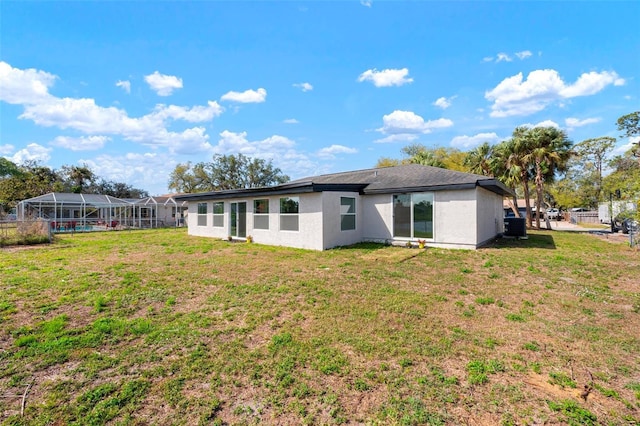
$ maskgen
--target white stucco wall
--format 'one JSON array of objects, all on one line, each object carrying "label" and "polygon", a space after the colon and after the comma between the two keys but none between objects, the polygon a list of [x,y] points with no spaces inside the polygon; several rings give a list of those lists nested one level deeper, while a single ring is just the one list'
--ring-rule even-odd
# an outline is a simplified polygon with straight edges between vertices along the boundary
[{"label": "white stucco wall", "polygon": [[467,189],[469,190],[441,191],[434,192],[434,240],[427,245],[433,246],[455,248],[476,248],[477,238],[476,231],[477,227],[476,202],[476,193],[475,189]]},{"label": "white stucco wall", "polygon": [[[221,238],[225,238],[229,235],[228,224],[228,203],[225,203],[224,227],[213,227],[213,202],[209,200],[207,201],[203,200],[198,202],[196,201],[188,203],[188,214],[186,218],[188,229],[188,235]],[[207,222],[206,226],[198,226],[198,209],[197,207],[199,202],[207,202]]]},{"label": "white stucco wall", "polygon": [[[226,239],[230,234],[230,202],[247,202],[247,208],[246,223],[247,235],[251,235],[256,243],[319,250],[323,250],[322,193],[311,193],[309,194],[294,194],[290,196],[299,198],[299,231],[280,231],[280,221],[279,208],[280,198],[288,196],[283,195],[264,197],[239,198],[220,200],[215,200],[215,202],[224,201],[224,227],[213,227],[213,200],[207,200],[207,226],[198,226],[197,201],[189,202],[188,226],[190,235]],[[254,229],[253,210],[253,203],[254,199],[269,199],[269,230]]]},{"label": "white stucco wall", "polygon": [[[503,230],[502,196],[480,188],[476,189],[440,191],[434,192],[434,238],[427,242],[428,246],[448,248],[474,249],[492,239]],[[393,223],[392,194],[364,196],[362,200],[363,228],[363,241],[391,242],[398,244],[403,244],[409,239],[403,238],[393,238]]]},{"label": "white stucco wall", "polygon": [[361,208],[363,228],[362,233],[363,240],[377,242],[391,242],[392,238],[393,217],[392,202],[392,194],[381,194],[379,195],[371,195],[363,196],[361,200],[362,210]]},{"label": "white stucco wall", "polygon": [[[251,235],[256,243],[320,250],[366,241],[404,243],[407,239],[393,239],[393,221],[392,194],[369,195],[365,196],[349,192],[325,192],[291,195],[299,198],[299,231],[280,231],[279,199],[287,195],[231,199],[224,200],[224,227],[213,227],[213,201],[208,201],[207,226],[198,226],[197,202],[190,202],[188,218],[189,234],[224,239],[230,234],[230,202],[247,202],[247,235]],[[464,190],[434,191],[434,237],[426,244],[433,247],[474,249],[492,239],[503,230],[503,216],[502,197],[482,188]],[[356,230],[340,231],[340,200],[343,196],[356,198]],[[253,199],[269,199],[269,230],[253,229]]]},{"label": "white stucco wall", "polygon": [[477,213],[477,245],[485,244],[495,238],[497,234],[502,233],[504,229],[504,219],[503,198],[504,197],[482,188],[476,188],[478,202]]},{"label": "white stucco wall", "polygon": [[[362,217],[362,206],[360,194],[352,192],[324,192],[322,195],[322,202],[324,239],[323,248],[326,249],[341,246],[351,245],[362,241],[362,232],[363,228]],[[356,206],[356,230],[341,231],[341,197],[346,197],[355,198]]]}]

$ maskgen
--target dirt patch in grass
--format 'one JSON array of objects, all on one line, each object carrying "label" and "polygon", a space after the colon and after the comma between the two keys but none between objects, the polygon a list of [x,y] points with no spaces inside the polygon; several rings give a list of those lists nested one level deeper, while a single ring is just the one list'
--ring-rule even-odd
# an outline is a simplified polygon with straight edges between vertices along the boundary
[{"label": "dirt patch in grass", "polygon": [[613,243],[629,244],[629,235],[619,232],[613,233],[602,231],[604,232],[591,232],[588,234],[601,240]]}]

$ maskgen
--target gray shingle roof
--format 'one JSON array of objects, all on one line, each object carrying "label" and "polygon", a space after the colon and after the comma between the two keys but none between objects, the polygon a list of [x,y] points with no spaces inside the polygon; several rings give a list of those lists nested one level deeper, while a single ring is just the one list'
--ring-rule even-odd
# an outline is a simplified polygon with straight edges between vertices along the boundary
[{"label": "gray shingle roof", "polygon": [[461,172],[435,167],[413,164],[397,166],[362,170],[323,175],[295,180],[288,183],[293,184],[300,182],[311,182],[315,184],[365,184],[364,192],[366,193],[413,188],[427,187],[432,188],[445,186],[470,185],[475,185],[480,181],[495,181],[495,179],[484,176]]},{"label": "gray shingle roof", "polygon": [[391,167],[370,169],[313,176],[288,182],[284,184],[272,187],[218,191],[205,193],[181,195],[174,197],[178,200],[186,200],[231,198],[240,196],[263,195],[325,191],[358,191],[364,194],[402,192],[429,191],[451,189],[466,189],[479,186],[503,196],[512,195],[511,190],[494,178],[435,167],[412,164]]}]

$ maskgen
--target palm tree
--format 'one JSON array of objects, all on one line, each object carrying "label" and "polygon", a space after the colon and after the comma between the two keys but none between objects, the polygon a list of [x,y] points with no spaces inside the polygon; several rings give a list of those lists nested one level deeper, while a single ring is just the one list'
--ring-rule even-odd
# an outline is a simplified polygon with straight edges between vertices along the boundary
[{"label": "palm tree", "polygon": [[409,159],[409,163],[413,164],[417,164],[441,168],[445,168],[444,163],[440,159],[436,157],[432,151],[426,151],[426,150],[416,154]]},{"label": "palm tree", "polygon": [[[494,154],[490,162],[493,175],[515,192],[517,185],[522,185],[525,199],[527,226],[531,226],[531,215],[529,182],[530,176],[530,172],[528,166],[524,163],[523,158],[525,152],[525,146],[520,137],[520,132],[517,128],[513,138],[503,141],[494,148]],[[512,209],[517,216],[521,217],[520,213],[517,208],[517,196],[514,195],[512,202]]]},{"label": "palm tree", "polygon": [[528,146],[528,151],[523,158],[525,162],[535,167],[535,178],[537,205],[536,224],[537,229],[540,229],[540,206],[543,200],[544,182],[552,180],[557,172],[561,172],[566,170],[567,163],[572,154],[571,148],[573,144],[568,138],[565,132],[554,127],[537,127],[528,130],[524,133],[523,138]]},{"label": "palm tree", "polygon": [[491,165],[491,159],[493,155],[493,147],[487,142],[484,143],[468,152],[464,160],[464,164],[468,169],[472,173],[480,174],[486,176],[494,176]]}]

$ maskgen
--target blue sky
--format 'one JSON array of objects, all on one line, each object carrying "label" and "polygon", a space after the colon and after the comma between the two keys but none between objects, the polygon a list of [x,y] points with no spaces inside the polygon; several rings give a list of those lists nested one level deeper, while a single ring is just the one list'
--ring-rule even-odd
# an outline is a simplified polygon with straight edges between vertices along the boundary
[{"label": "blue sky", "polygon": [[[372,167],[380,157],[401,158],[401,148],[411,143],[458,148],[465,151],[485,141],[496,143],[509,137],[516,126],[544,124],[564,128],[574,142],[598,136],[620,136],[614,123],[620,116],[640,109],[640,2],[549,2],[497,1],[401,2],[397,1],[265,2],[166,1],[106,2],[32,2],[0,1],[0,155],[18,163],[33,159],[51,167],[87,164],[98,176],[124,182],[158,195],[167,192],[167,177],[177,163],[207,161],[215,154],[238,154],[270,159],[292,178]],[[633,141],[619,138],[618,152]]]}]

